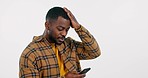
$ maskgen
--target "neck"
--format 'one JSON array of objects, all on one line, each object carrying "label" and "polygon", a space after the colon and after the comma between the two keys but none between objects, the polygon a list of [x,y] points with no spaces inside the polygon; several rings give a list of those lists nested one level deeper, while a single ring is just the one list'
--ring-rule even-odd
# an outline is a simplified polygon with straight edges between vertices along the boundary
[{"label": "neck", "polygon": [[50,43],[52,43],[52,42],[49,38],[48,30],[46,28],[43,34],[43,37],[47,39],[46,40]]}]

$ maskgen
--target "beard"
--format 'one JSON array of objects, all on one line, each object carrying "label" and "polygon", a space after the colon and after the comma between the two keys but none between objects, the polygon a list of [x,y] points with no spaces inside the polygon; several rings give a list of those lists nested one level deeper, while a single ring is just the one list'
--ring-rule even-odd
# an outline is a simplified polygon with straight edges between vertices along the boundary
[{"label": "beard", "polygon": [[54,43],[59,45],[63,43],[65,39],[65,36],[59,35],[61,34],[57,35],[55,34],[53,30],[49,30],[51,31],[48,30],[48,37],[49,42]]},{"label": "beard", "polygon": [[61,37],[56,38],[52,37],[49,37],[50,41],[59,45],[60,45],[64,42],[65,38]]},{"label": "beard", "polygon": [[55,43],[57,42],[55,38],[51,36],[49,36],[49,38],[50,42]]},{"label": "beard", "polygon": [[60,36],[56,38],[53,34],[50,34],[48,38],[50,42],[55,43],[59,45],[60,45],[64,42],[65,38],[64,36]]}]

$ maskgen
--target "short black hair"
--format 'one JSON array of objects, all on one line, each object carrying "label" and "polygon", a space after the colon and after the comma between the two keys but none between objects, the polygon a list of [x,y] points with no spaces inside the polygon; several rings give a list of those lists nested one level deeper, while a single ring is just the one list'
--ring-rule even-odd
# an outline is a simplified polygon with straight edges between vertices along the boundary
[{"label": "short black hair", "polygon": [[63,8],[59,7],[54,7],[52,8],[47,12],[46,17],[46,22],[47,20],[50,21],[56,21],[57,20],[59,16],[61,16],[65,19],[70,20],[70,19],[67,14],[64,10]]}]

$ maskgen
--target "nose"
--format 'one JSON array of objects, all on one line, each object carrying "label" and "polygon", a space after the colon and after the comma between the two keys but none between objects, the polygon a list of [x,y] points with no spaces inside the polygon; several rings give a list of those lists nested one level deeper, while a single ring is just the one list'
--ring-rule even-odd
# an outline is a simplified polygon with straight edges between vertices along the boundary
[{"label": "nose", "polygon": [[61,35],[65,37],[67,35],[67,31],[65,30],[61,32]]}]

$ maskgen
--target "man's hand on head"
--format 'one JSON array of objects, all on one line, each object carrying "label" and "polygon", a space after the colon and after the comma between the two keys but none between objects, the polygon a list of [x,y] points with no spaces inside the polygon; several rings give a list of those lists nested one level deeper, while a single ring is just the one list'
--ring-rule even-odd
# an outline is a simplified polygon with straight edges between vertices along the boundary
[{"label": "man's hand on head", "polygon": [[71,12],[70,10],[69,10],[65,7],[63,8],[69,17],[72,25],[72,28],[76,29],[80,28],[80,25],[77,21],[75,17]]}]

